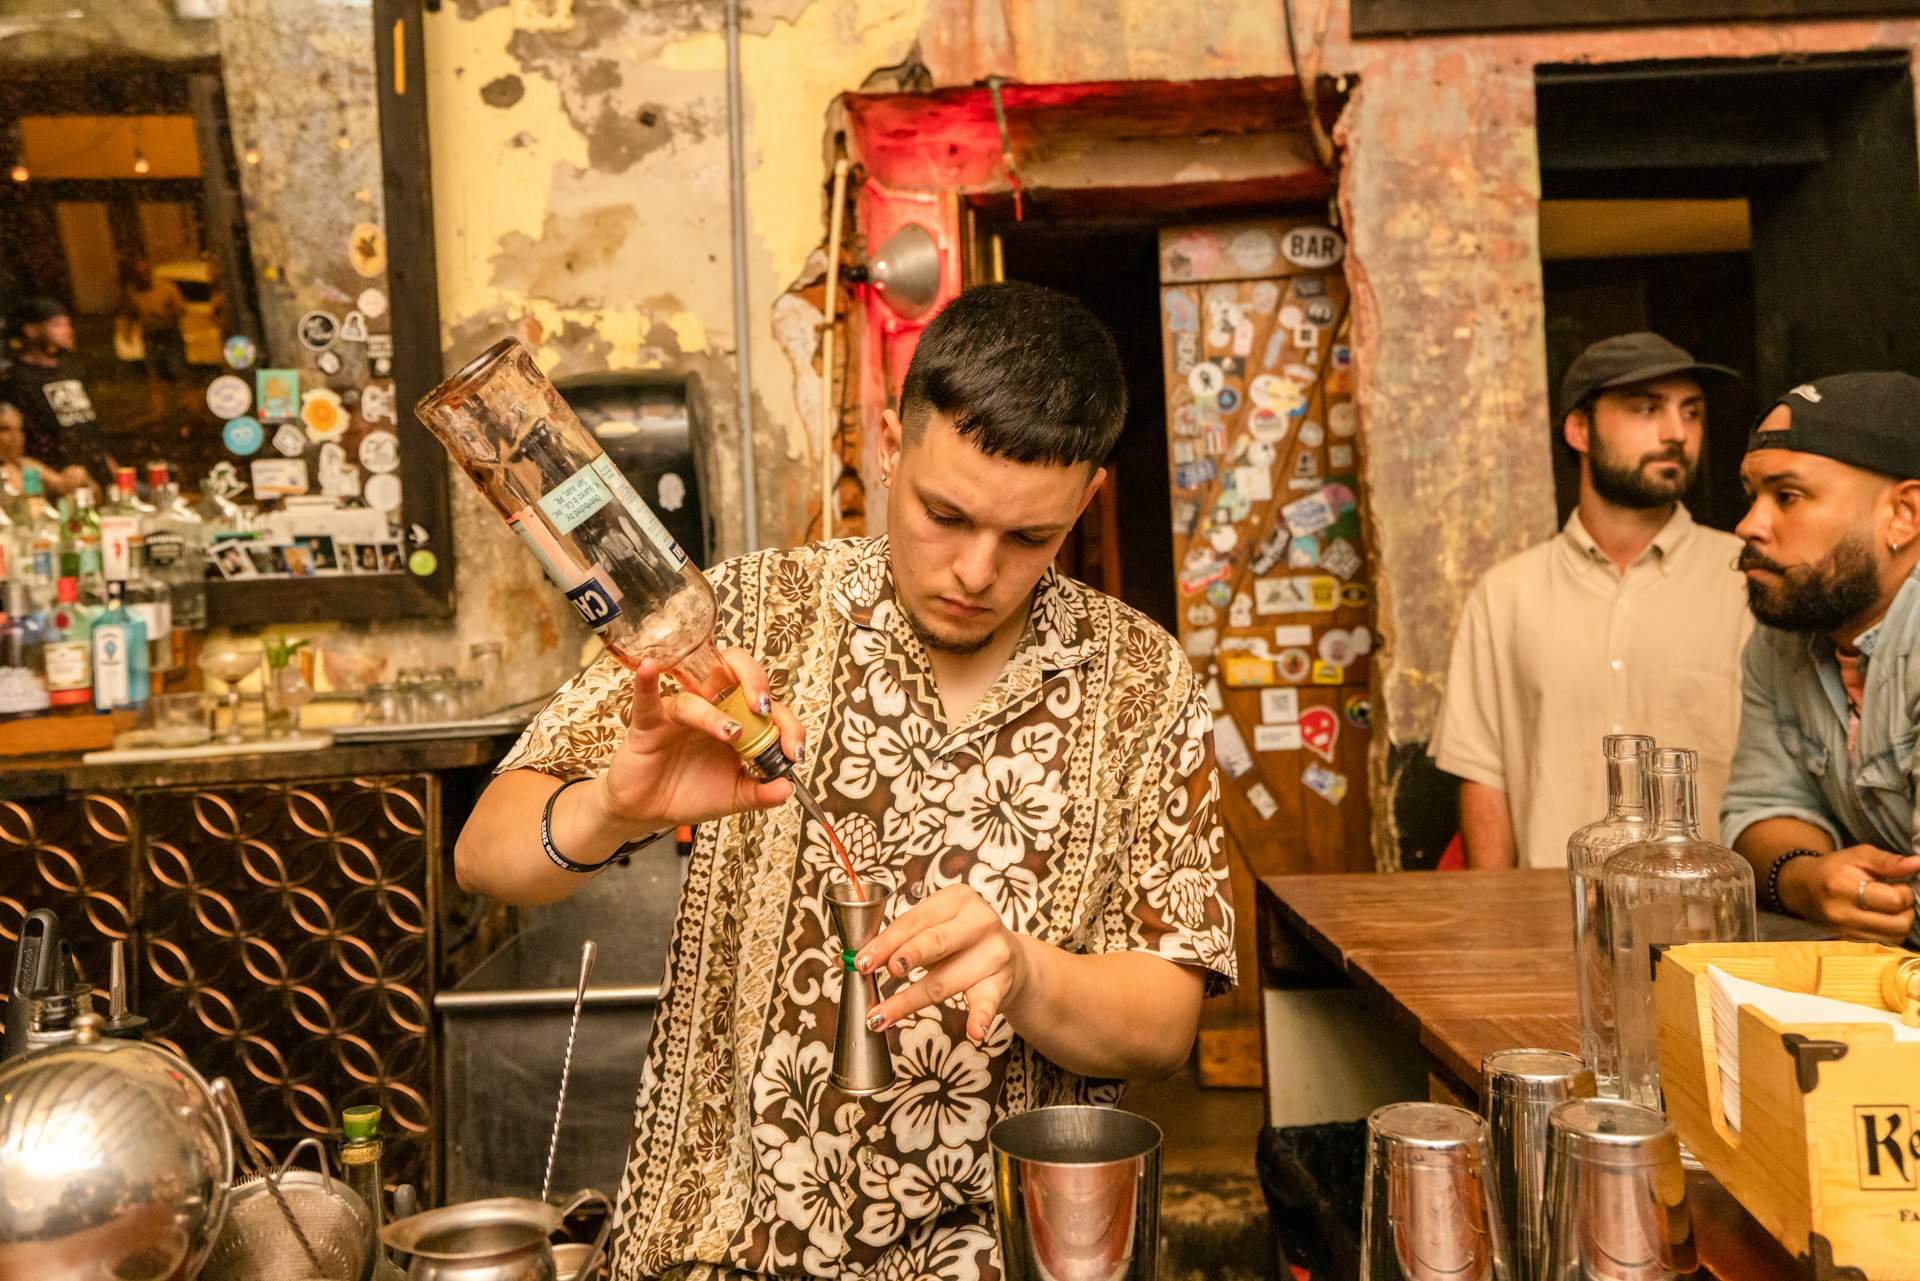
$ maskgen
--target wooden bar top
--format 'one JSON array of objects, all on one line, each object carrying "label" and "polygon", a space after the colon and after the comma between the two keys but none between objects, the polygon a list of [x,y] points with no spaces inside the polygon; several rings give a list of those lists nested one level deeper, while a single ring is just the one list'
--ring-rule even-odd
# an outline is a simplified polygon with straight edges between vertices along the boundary
[{"label": "wooden bar top", "polygon": [[[1491,1052],[1528,1046],[1578,1053],[1578,1016],[1572,953],[1572,911],[1565,873],[1559,869],[1496,871],[1321,874],[1261,878],[1262,903],[1385,1011],[1408,1028],[1443,1067],[1465,1098],[1477,1097],[1481,1061]],[[1719,1281],[1779,1281],[1808,1274],[1711,1176],[1693,1172],[1688,1180],[1701,1263]],[[1819,936],[1803,923],[1772,916],[1762,920],[1761,937]]]}]

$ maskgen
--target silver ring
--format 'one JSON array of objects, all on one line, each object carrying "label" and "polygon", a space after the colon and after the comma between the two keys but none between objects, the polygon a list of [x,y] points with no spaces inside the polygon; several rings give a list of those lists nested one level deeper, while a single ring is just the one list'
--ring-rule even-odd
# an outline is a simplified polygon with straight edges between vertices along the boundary
[{"label": "silver ring", "polygon": [[1869,885],[1873,883],[1873,878],[1867,876],[1858,885],[1856,891],[1856,905],[1862,911],[1870,911],[1865,899],[1865,893]]}]

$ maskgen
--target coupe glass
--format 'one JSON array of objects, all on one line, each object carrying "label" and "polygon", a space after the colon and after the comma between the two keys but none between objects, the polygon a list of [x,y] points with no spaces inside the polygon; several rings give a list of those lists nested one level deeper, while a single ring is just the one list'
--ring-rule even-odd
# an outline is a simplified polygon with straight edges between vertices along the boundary
[{"label": "coupe glass", "polygon": [[238,684],[261,666],[263,655],[259,648],[232,644],[214,644],[201,651],[198,663],[201,672],[208,678],[222,681],[227,684],[228,729],[221,741],[228,743],[239,743],[247,741],[240,724],[241,697]]}]

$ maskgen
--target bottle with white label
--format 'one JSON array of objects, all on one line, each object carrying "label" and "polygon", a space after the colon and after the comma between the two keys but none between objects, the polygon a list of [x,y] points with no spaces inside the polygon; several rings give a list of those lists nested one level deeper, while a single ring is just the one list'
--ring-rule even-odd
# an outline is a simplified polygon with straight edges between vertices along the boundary
[{"label": "bottle with white label", "polygon": [[143,546],[146,524],[155,511],[152,506],[138,498],[135,468],[130,467],[116,468],[115,485],[98,512],[103,575],[107,581],[128,581],[132,576],[133,562]]},{"label": "bottle with white label", "polygon": [[25,584],[14,582],[6,585],[6,614],[0,614],[0,721],[44,715],[49,709],[45,659],[45,621],[43,615],[34,611]]},{"label": "bottle with white label", "polygon": [[21,531],[22,554],[15,578],[25,583],[36,609],[46,608],[53,603],[57,578],[61,527],[58,515],[45,500],[42,474],[38,468],[26,467],[21,470],[23,495],[16,523]]},{"label": "bottle with white label", "polygon": [[786,776],[791,769],[773,722],[754,710],[721,660],[711,638],[716,609],[712,588],[517,341],[505,338],[421,400],[415,411],[497,509],[617,660],[632,669],[650,660],[664,668],[683,688],[710,700],[743,728],[734,747],[748,769],[763,778]]},{"label": "bottle with white label", "polygon": [[145,540],[146,561],[153,574],[168,585],[172,626],[187,631],[201,630],[207,626],[207,526],[182,496],[165,463],[154,463],[149,465],[149,492],[156,509],[148,524]]},{"label": "bottle with white label", "polygon": [[49,612],[44,651],[50,708],[59,711],[85,708],[93,699],[91,630],[92,609],[80,603],[78,579],[63,576],[57,583],[55,604]]},{"label": "bottle with white label", "polygon": [[150,674],[146,626],[127,609],[124,599],[124,584],[114,581],[107,584],[107,606],[92,622],[91,637],[93,668],[93,700],[96,711],[136,709],[145,705],[150,691]]}]

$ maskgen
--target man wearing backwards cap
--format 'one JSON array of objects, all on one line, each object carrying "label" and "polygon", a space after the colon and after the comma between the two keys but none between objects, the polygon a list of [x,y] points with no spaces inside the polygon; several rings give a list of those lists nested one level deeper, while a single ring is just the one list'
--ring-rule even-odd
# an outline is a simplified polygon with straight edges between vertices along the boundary
[{"label": "man wearing backwards cap", "polygon": [[1754,864],[1761,904],[1833,926],[1852,938],[1920,944],[1912,886],[1917,873],[1915,728],[1920,716],[1920,402],[1920,379],[1904,373],[1867,372],[1839,375],[1794,388],[1774,404],[1751,435],[1741,475],[1754,504],[1739,526],[1749,602],[1760,624],[1744,654],[1742,724],[1722,817],[1724,838]]},{"label": "man wearing backwards cap", "polygon": [[1699,461],[1705,408],[1701,377],[1732,371],[1704,364],[1659,335],[1636,332],[1595,343],[1573,363],[1562,385],[1564,443],[1580,457],[1579,505],[1558,536],[1498,565],[1481,580],[1468,601],[1453,648],[1442,716],[1430,747],[1439,768],[1460,778],[1461,833],[1470,866],[1564,866],[1567,837],[1606,810],[1600,739],[1610,733],[1645,733],[1701,752],[1701,787],[1709,814],[1726,780],[1739,714],[1738,659],[1751,624],[1732,562],[1739,543],[1728,534],[1695,525],[1681,501]]}]

